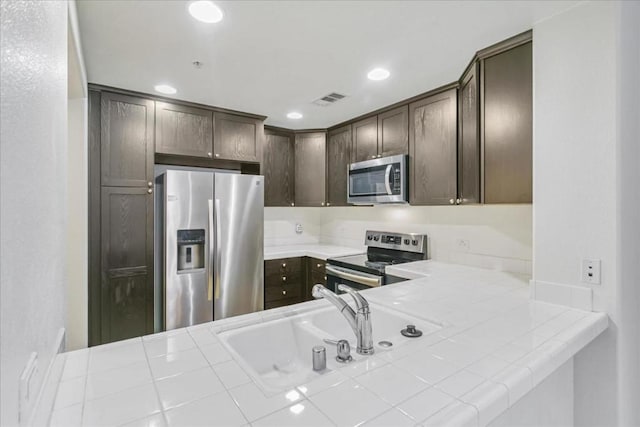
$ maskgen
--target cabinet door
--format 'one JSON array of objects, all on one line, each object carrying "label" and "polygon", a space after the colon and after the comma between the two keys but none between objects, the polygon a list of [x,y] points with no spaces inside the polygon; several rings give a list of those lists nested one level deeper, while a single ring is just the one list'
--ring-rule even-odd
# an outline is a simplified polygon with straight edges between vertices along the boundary
[{"label": "cabinet door", "polygon": [[480,145],[479,122],[479,102],[477,78],[478,65],[474,63],[470,69],[462,78],[460,83],[459,98],[459,130],[458,153],[458,176],[459,204],[480,203]]},{"label": "cabinet door", "polygon": [[102,187],[101,196],[102,213],[101,218],[101,334],[101,344],[152,333],[154,329],[153,304],[154,300],[153,261],[153,196],[147,188]]},{"label": "cabinet door", "polygon": [[532,46],[530,42],[483,60],[484,142],[484,203],[532,203]]},{"label": "cabinet door", "polygon": [[410,175],[410,203],[418,205],[439,205],[455,203],[457,188],[457,163],[456,154],[457,132],[456,89],[452,89],[410,104],[410,161],[409,165]]},{"label": "cabinet door", "polygon": [[296,206],[325,206],[325,193],[326,133],[303,133],[295,135],[295,202]]},{"label": "cabinet door", "polygon": [[352,137],[351,127],[350,125],[330,131],[328,135],[327,148],[327,169],[328,173],[327,178],[327,192],[328,196],[327,201],[328,206],[347,206],[347,190],[348,168],[350,161],[351,135]]},{"label": "cabinet door", "polygon": [[111,93],[103,92],[101,98],[101,182],[102,186],[146,187],[148,182],[152,182],[154,159],[154,126],[154,102],[146,99]]},{"label": "cabinet door", "polygon": [[265,182],[265,206],[294,206],[294,175],[295,171],[294,162],[294,135],[291,133],[265,130],[265,143],[262,168]]},{"label": "cabinet door", "polygon": [[213,111],[162,102],[156,102],[155,151],[158,153],[191,156],[211,158],[213,154]]},{"label": "cabinet door", "polygon": [[263,124],[261,120],[231,114],[219,113],[214,113],[214,157],[220,159],[253,162],[259,162],[261,155],[261,140],[263,133]]},{"label": "cabinet door", "polygon": [[362,120],[352,124],[352,161],[355,162],[363,161],[377,157],[378,149],[378,125],[377,116],[373,116]]},{"label": "cabinet door", "polygon": [[408,154],[408,106],[406,105],[378,115],[378,154],[383,157],[388,156],[402,154]]}]

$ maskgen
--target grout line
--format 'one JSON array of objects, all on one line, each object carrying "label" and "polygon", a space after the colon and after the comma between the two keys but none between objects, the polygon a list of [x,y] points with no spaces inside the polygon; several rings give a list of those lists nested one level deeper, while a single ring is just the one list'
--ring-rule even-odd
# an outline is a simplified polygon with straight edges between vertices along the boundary
[{"label": "grout line", "polygon": [[[141,343],[147,364],[147,367],[149,371],[151,378],[154,390],[156,394],[156,399],[159,405],[160,411],[162,415],[164,421],[167,426],[169,425],[162,402],[156,382],[156,379],[153,374],[149,361],[150,359],[143,341]],[[155,414],[147,414],[146,418],[147,417]]]}]

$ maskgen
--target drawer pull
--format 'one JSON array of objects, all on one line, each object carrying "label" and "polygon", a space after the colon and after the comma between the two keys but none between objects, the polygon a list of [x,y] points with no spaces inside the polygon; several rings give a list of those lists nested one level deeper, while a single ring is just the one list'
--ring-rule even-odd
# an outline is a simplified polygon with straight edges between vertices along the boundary
[{"label": "drawer pull", "polygon": [[286,263],[282,263],[282,268],[286,268]]},{"label": "drawer pull", "polygon": [[321,262],[320,264],[319,262],[317,265],[317,268],[321,268],[322,266]]},{"label": "drawer pull", "polygon": [[283,282],[286,281],[286,276],[283,276],[282,279]]},{"label": "drawer pull", "polygon": [[286,290],[283,290],[282,293],[282,295],[286,295]]}]

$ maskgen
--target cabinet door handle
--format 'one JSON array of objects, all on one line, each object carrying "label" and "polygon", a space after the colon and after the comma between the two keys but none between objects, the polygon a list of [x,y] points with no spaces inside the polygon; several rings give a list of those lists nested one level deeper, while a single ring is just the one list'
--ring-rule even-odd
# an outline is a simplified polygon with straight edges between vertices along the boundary
[{"label": "cabinet door handle", "polygon": [[455,200],[454,199],[450,199],[449,202],[450,204],[454,204],[455,202]]},{"label": "cabinet door handle", "polygon": [[291,205],[292,207],[295,206],[295,203],[292,202]]},{"label": "cabinet door handle", "polygon": [[216,158],[220,157],[220,155],[221,154],[217,153],[215,155]]},{"label": "cabinet door handle", "polygon": [[286,280],[286,276],[283,276],[282,279],[283,282],[287,281]]},{"label": "cabinet door handle", "polygon": [[286,290],[283,290],[282,293],[282,295],[286,295]]},{"label": "cabinet door handle", "polygon": [[149,181],[148,183],[148,187],[151,188],[153,186],[153,182]]},{"label": "cabinet door handle", "polygon": [[209,152],[207,153],[208,157],[212,157],[212,152]]},{"label": "cabinet door handle", "polygon": [[462,203],[462,199],[458,198],[457,200],[456,198],[456,204],[460,204]]},{"label": "cabinet door handle", "polygon": [[321,206],[325,206],[325,202],[321,202]]},{"label": "cabinet door handle", "polygon": [[150,187],[147,191],[147,193],[152,194],[153,191]]},{"label": "cabinet door handle", "polygon": [[319,262],[317,265],[317,268],[321,268],[322,266],[321,262],[320,264]]}]

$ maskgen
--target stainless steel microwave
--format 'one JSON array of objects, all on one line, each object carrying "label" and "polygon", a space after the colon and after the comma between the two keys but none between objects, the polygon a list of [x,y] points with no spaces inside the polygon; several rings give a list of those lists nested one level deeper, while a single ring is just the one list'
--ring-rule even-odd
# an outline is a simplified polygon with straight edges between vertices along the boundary
[{"label": "stainless steel microwave", "polygon": [[361,204],[365,205],[378,204],[406,204],[408,200],[407,182],[408,178],[407,155],[394,155],[350,164],[348,174],[348,202],[352,204]]}]

